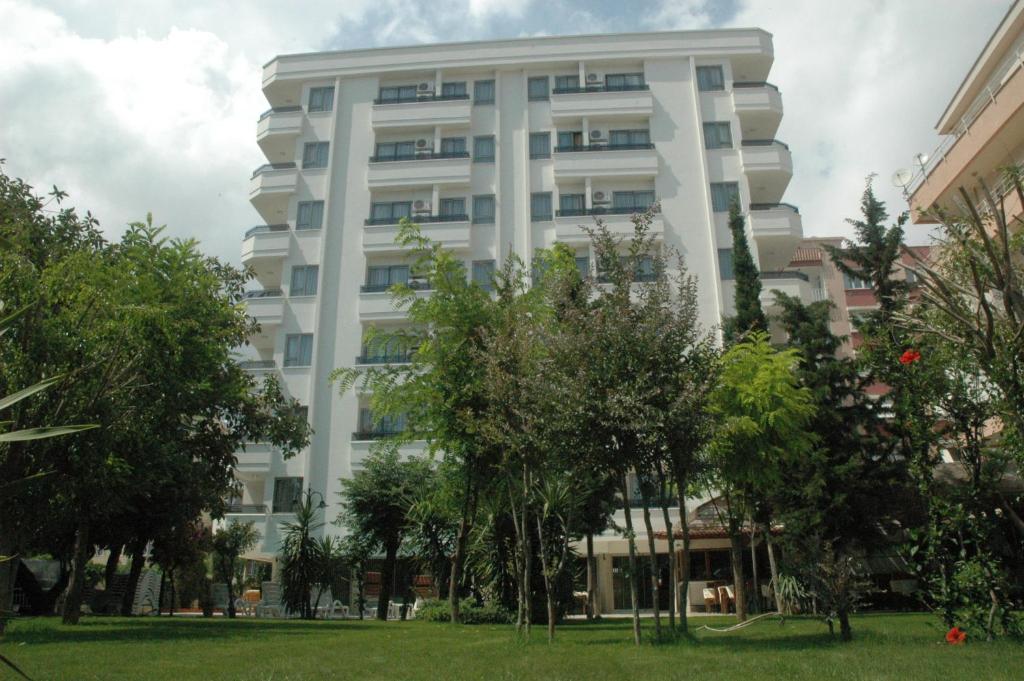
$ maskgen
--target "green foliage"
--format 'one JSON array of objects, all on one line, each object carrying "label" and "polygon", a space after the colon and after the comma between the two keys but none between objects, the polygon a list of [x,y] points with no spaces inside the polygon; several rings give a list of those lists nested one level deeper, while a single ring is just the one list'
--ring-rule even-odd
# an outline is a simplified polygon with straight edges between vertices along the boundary
[{"label": "green foliage", "polygon": [[[228,617],[235,617],[235,607],[236,565],[238,557],[255,546],[260,538],[260,533],[255,527],[254,523],[229,522],[212,536],[212,547],[216,577],[227,585],[228,593]],[[241,582],[236,585],[241,588]]]},{"label": "green foliage", "polygon": [[313,619],[316,613],[311,603],[311,598],[323,572],[323,564],[320,554],[321,546],[313,535],[323,527],[322,510],[314,504],[311,490],[307,490],[300,501],[294,507],[294,521],[280,523],[282,538],[279,552],[282,599],[288,612],[299,614],[303,619]]},{"label": "green foliage", "polygon": [[[514,618],[510,612],[498,604],[494,603],[485,603],[481,605],[472,599],[466,599],[461,602],[460,607],[461,623],[466,624],[510,624]],[[451,611],[448,602],[435,599],[429,599],[424,601],[417,613],[416,619],[431,622],[448,623],[451,619]]]},{"label": "green foliage", "polygon": [[729,226],[732,237],[732,258],[735,287],[735,305],[736,315],[725,320],[723,332],[726,342],[730,344],[743,338],[746,334],[759,331],[767,333],[768,327],[767,320],[762,309],[760,299],[762,288],[758,269],[755,263],[748,243],[743,215],[738,200],[733,200],[729,210]]}]

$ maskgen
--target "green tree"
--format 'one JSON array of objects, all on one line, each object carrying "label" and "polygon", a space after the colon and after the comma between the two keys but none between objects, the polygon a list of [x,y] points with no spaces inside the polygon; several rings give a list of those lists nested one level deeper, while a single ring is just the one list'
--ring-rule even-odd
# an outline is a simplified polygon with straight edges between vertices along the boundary
[{"label": "green tree", "polygon": [[249,550],[257,544],[260,538],[260,534],[253,523],[230,522],[213,534],[212,546],[218,574],[226,585],[228,592],[228,616],[232,618],[236,617],[234,583],[236,563],[239,556]]},{"label": "green tree", "polygon": [[762,289],[759,272],[748,243],[743,214],[737,199],[731,202],[729,212],[729,226],[732,237],[732,261],[735,286],[735,316],[725,319],[723,332],[727,343],[735,342],[743,338],[746,334],[757,331],[767,332],[768,324],[760,303],[760,297]]},{"label": "green tree", "polygon": [[312,593],[320,578],[322,560],[319,552],[321,547],[314,536],[324,525],[322,517],[324,503],[314,504],[312,490],[307,490],[295,504],[293,511],[295,516],[293,521],[280,523],[282,538],[279,552],[283,604],[289,612],[297,613],[304,619],[313,619],[316,613],[313,606]]}]

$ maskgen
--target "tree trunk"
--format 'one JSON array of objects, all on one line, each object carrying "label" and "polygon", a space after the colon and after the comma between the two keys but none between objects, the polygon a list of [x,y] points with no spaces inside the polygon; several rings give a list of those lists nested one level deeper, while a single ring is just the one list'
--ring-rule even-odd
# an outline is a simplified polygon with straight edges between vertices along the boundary
[{"label": "tree trunk", "polygon": [[228,598],[227,609],[227,614],[229,618],[236,618],[234,587],[233,582],[235,565],[235,561],[233,558],[224,562],[227,563],[224,568]]},{"label": "tree trunk", "polygon": [[135,540],[129,547],[132,558],[128,582],[121,604],[121,614],[124,616],[131,616],[135,595],[140,577],[145,563],[145,542],[142,540]]},{"label": "tree trunk", "polygon": [[620,479],[620,485],[625,519],[628,551],[628,561],[630,573],[629,577],[631,600],[634,641],[638,647],[641,643],[641,634],[638,601],[639,596],[638,577],[638,563],[636,553],[635,539],[632,522],[627,480],[624,472]]},{"label": "tree trunk", "polygon": [[596,558],[594,554],[593,539],[593,533],[587,533],[586,537],[587,585],[587,597],[586,616],[588,620],[592,620],[596,618],[596,606],[597,590],[596,583],[597,579],[596,570]]},{"label": "tree trunk", "polygon": [[517,635],[522,635],[525,624],[526,596],[526,588],[527,582],[526,578],[524,541],[525,531],[517,502],[516,489],[513,476],[507,474],[506,478],[509,497],[509,506],[515,534],[515,548],[513,554],[516,577],[517,602],[516,625]]},{"label": "tree trunk", "polygon": [[761,611],[760,585],[756,545],[756,532],[757,526],[752,520],[751,525],[751,539],[750,543],[751,547],[752,565],[752,577],[753,601],[754,605],[753,612],[758,615]]},{"label": "tree trunk", "polygon": [[523,468],[521,514],[520,524],[523,529],[523,568],[525,633],[528,638],[531,632],[533,607],[532,559],[533,555],[532,546],[532,533],[529,529],[528,519],[529,507],[529,497],[531,486],[531,480],[528,466],[524,463]]},{"label": "tree trunk", "polygon": [[456,539],[455,550],[452,562],[449,586],[449,603],[451,615],[451,622],[456,623],[460,622],[459,595],[465,557],[466,547],[471,526],[471,516],[474,504],[472,498],[473,492],[471,480],[467,479],[461,517]]},{"label": "tree trunk", "polygon": [[0,562],[0,636],[4,633],[7,620],[6,616],[13,611],[13,590],[20,560],[17,556],[17,550],[13,542],[0,533],[0,556],[6,556],[10,559]]},{"label": "tree trunk", "polygon": [[169,616],[173,617],[176,607],[176,597],[177,599],[175,576],[173,568],[168,574],[168,578],[170,589]]},{"label": "tree trunk", "polygon": [[771,535],[770,523],[765,529],[765,538],[771,575],[771,586],[777,611],[782,615],[783,609],[783,605],[781,596],[779,592],[779,573],[774,548],[774,544]]},{"label": "tree trunk", "polygon": [[844,607],[838,609],[838,617],[840,625],[840,641],[848,642],[852,640],[852,631],[851,629],[848,610]]},{"label": "tree trunk", "polygon": [[681,493],[679,498],[680,510],[680,519],[683,547],[682,565],[680,566],[681,578],[679,589],[679,614],[680,630],[685,634],[688,630],[688,608],[690,561],[690,537],[685,496]]},{"label": "tree trunk", "polygon": [[650,500],[646,491],[642,491],[643,503],[643,518],[647,535],[647,540],[649,556],[649,563],[651,572],[650,579],[650,584],[652,599],[652,609],[655,626],[655,632],[656,640],[660,641],[662,637],[660,614],[659,593],[659,569],[655,545],[655,538],[650,513]]},{"label": "tree trunk", "polygon": [[397,555],[398,545],[393,543],[386,546],[385,553],[385,560],[381,576],[381,586],[378,600],[377,615],[377,619],[383,621],[387,620],[390,599],[397,560]]},{"label": "tree trunk", "polygon": [[104,586],[108,593],[109,593],[116,574],[123,548],[123,545],[111,546],[105,567],[104,574]]},{"label": "tree trunk", "polygon": [[670,517],[669,509],[666,503],[662,502],[661,507],[668,540],[669,566],[669,593],[670,597],[668,611],[670,630],[675,631],[675,615],[677,610],[678,600],[678,583],[676,577],[677,566],[676,565],[674,530]]},{"label": "tree trunk", "polygon": [[71,568],[71,576],[66,590],[62,615],[63,624],[77,624],[80,618],[83,592],[85,579],[85,565],[92,556],[92,547],[90,543],[90,529],[87,521],[83,518],[79,522],[75,535],[74,556]]},{"label": "tree trunk", "polygon": [[157,615],[158,617],[162,615],[164,596],[165,598],[165,588],[167,573],[162,570],[161,575],[160,589],[157,601]]},{"label": "tree trunk", "polygon": [[551,567],[547,553],[547,549],[544,537],[543,526],[543,522],[541,515],[537,514],[536,519],[539,552],[541,561],[547,610],[547,631],[549,644],[553,643],[555,634],[555,608],[553,578]]},{"label": "tree trunk", "polygon": [[742,536],[738,530],[730,529],[730,553],[734,583],[733,587],[735,600],[735,608],[738,621],[742,622],[747,619],[746,596],[744,586],[744,572],[742,558]]}]

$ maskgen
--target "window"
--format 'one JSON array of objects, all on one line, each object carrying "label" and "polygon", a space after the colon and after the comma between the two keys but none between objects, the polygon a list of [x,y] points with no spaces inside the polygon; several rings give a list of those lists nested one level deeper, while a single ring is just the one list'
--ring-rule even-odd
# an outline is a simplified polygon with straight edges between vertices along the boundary
[{"label": "window", "polygon": [[442,83],[441,93],[442,97],[467,97],[467,91],[466,82],[449,82],[447,83]]},{"label": "window", "polygon": [[334,87],[315,87],[310,89],[309,95],[308,108],[308,112],[327,112],[333,110]]},{"label": "window", "polygon": [[648,130],[612,130],[609,134],[609,147],[640,147],[650,145],[650,136]]},{"label": "window", "polygon": [[406,160],[414,158],[415,154],[415,143],[411,141],[400,142],[380,143],[376,144],[376,153],[375,158],[380,161],[397,160]]},{"label": "window", "polygon": [[359,433],[365,435],[376,435],[380,436],[397,434],[402,432],[405,428],[406,424],[406,418],[404,414],[394,415],[384,415],[378,419],[374,417],[372,410],[366,407],[362,407],[359,413]]},{"label": "window", "polygon": [[858,290],[871,289],[872,287],[871,283],[859,278],[844,274],[844,288],[848,290]]},{"label": "window", "polygon": [[461,217],[466,215],[464,198],[445,198],[440,199],[439,212],[439,217]]},{"label": "window", "polygon": [[529,137],[529,151],[531,159],[543,159],[550,158],[551,153],[550,148],[550,132],[540,132],[538,133],[531,133]]},{"label": "window", "polygon": [[914,285],[918,283],[919,278],[916,272],[909,268],[904,268],[905,280],[908,285]]},{"label": "window", "polygon": [[557,136],[558,144],[558,149],[565,150],[577,149],[583,146],[583,137],[581,131],[567,131],[563,132],[558,132]]},{"label": "window", "polygon": [[552,220],[552,197],[550,192],[531,193],[531,219],[537,221]]},{"label": "window", "polygon": [[714,212],[728,212],[733,201],[738,201],[739,197],[739,188],[737,183],[733,182],[723,182],[719,183],[711,183],[711,187],[712,208]]},{"label": "window", "polygon": [[329,142],[311,142],[304,145],[303,162],[302,166],[304,169],[321,168],[326,168],[328,163],[328,158]]},{"label": "window", "polygon": [[292,269],[291,280],[291,284],[289,292],[289,296],[312,296],[317,294],[318,265],[308,265],[306,266],[294,266]]},{"label": "window", "polygon": [[486,290],[491,290],[493,287],[493,280],[495,269],[495,260],[484,260],[482,261],[474,261],[472,264],[472,281]]},{"label": "window", "polygon": [[294,512],[296,506],[300,503],[302,494],[303,481],[302,477],[275,478],[274,485],[272,513],[289,513]]},{"label": "window", "polygon": [[311,365],[311,361],[313,342],[313,334],[288,334],[286,338],[284,364],[285,367],[303,367]]},{"label": "window", "polygon": [[612,207],[618,210],[626,210],[640,212],[645,210],[653,204],[655,200],[655,196],[653,191],[618,191],[613,192]]},{"label": "window", "polygon": [[390,224],[399,222],[402,217],[411,217],[412,203],[405,200],[405,202],[376,202],[372,204],[371,211],[371,218],[370,222],[374,224]]},{"label": "window", "polygon": [[610,74],[605,76],[605,90],[630,90],[644,88],[644,75],[641,73],[630,73],[628,74]]},{"label": "window", "polygon": [[567,193],[559,195],[559,205],[560,215],[566,216],[583,215],[585,212],[585,194],[578,194]]},{"label": "window", "polygon": [[412,353],[405,345],[405,338],[397,334],[377,334],[366,340],[363,347],[363,358],[370,363],[390,363],[396,361],[406,362]]},{"label": "window", "polygon": [[456,138],[442,138],[440,149],[442,155],[446,155],[453,156],[466,154],[466,139],[462,137]]},{"label": "window", "polygon": [[374,266],[368,267],[367,274],[367,282],[366,289],[372,291],[382,291],[396,284],[406,284],[409,280],[410,269],[408,265],[392,265],[390,266]]},{"label": "window", "polygon": [[572,75],[570,76],[555,76],[555,91],[569,91],[578,90],[580,87],[579,75]]},{"label": "window", "polygon": [[733,261],[732,254],[732,249],[718,249],[718,254],[720,278],[723,280],[730,280],[734,279]]},{"label": "window", "polygon": [[322,224],[324,205],[324,201],[303,201],[298,203],[296,225],[295,230],[316,230],[321,228]]},{"label": "window", "polygon": [[539,77],[532,77],[528,79],[528,99],[532,101],[549,99],[549,79],[546,75]]},{"label": "window", "polygon": [[588,256],[577,256],[575,259],[576,266],[580,274],[580,276],[585,278],[590,276],[590,262]]},{"label": "window", "polygon": [[495,141],[494,136],[479,136],[474,138],[473,160],[479,162],[493,162],[495,159]]},{"label": "window", "polygon": [[495,100],[495,80],[481,80],[474,82],[474,104],[494,104]]},{"label": "window", "polygon": [[495,221],[495,197],[492,195],[479,195],[473,197],[473,209],[472,222],[475,224],[493,224]]},{"label": "window", "polygon": [[655,280],[654,262],[652,256],[646,255],[638,259],[634,272],[634,282],[649,282]]},{"label": "window", "polygon": [[703,127],[705,145],[707,149],[711,149],[732,148],[733,144],[731,134],[731,128],[729,122],[704,122]]},{"label": "window", "polygon": [[308,405],[300,405],[295,407],[293,413],[296,418],[304,422],[308,422],[309,416],[309,409]]},{"label": "window", "polygon": [[416,101],[416,85],[410,85],[408,86],[403,86],[381,87],[379,91],[379,101],[382,103],[390,103]]},{"label": "window", "polygon": [[723,71],[721,66],[698,66],[696,69],[697,82],[699,91],[719,91],[724,90],[724,78]]}]

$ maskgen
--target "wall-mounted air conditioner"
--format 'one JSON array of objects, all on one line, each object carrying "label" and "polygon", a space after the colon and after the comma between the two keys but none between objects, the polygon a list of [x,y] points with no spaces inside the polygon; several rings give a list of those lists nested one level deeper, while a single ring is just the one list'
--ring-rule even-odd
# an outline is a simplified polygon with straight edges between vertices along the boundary
[{"label": "wall-mounted air conditioner", "polygon": [[590,141],[599,141],[603,140],[603,132],[600,130],[591,130],[589,134]]},{"label": "wall-mounted air conditioner", "polygon": [[586,77],[586,82],[589,84],[594,84],[599,82],[600,78],[599,74],[595,73],[589,73]]},{"label": "wall-mounted air conditioner", "polygon": [[429,213],[431,210],[431,205],[430,201],[422,200],[416,200],[413,204],[413,211],[416,213]]},{"label": "wall-mounted air conditioner", "polygon": [[417,94],[434,94],[434,82],[430,81],[425,81],[421,82],[417,85]]},{"label": "wall-mounted air conditioner", "polygon": [[415,146],[417,150],[422,150],[430,148],[431,145],[429,140],[425,138],[420,138],[415,141]]},{"label": "wall-mounted air conditioner", "polygon": [[592,195],[592,202],[596,204],[608,203],[607,195],[606,192],[600,191],[594,191]]}]

